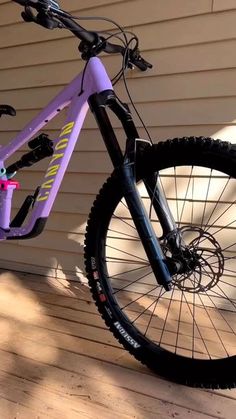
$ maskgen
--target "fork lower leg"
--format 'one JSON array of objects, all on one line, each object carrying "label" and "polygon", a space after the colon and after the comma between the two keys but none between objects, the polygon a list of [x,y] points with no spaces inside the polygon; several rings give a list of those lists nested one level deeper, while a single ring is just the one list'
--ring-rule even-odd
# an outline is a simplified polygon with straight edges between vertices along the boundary
[{"label": "fork lower leg", "polygon": [[133,166],[126,162],[119,170],[119,175],[122,182],[123,191],[125,199],[134,223],[154,274],[158,283],[164,287],[167,291],[171,289],[171,276],[166,263],[165,258],[158,240],[147,213],[144,207],[139,194],[133,174]]}]

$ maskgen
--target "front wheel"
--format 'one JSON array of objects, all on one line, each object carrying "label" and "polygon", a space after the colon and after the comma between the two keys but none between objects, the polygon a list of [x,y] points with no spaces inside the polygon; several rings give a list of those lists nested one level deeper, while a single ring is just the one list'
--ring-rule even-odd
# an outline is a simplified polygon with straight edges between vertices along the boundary
[{"label": "front wheel", "polygon": [[144,185],[143,179],[154,173],[158,173],[158,183],[165,196],[180,233],[186,245],[189,258],[184,271],[172,276],[172,291],[166,291],[156,281],[128,210],[119,181],[114,175],[105,184],[96,199],[89,218],[85,244],[85,257],[87,274],[94,299],[106,323],[120,343],[140,361],[159,374],[173,381],[189,385],[211,388],[219,388],[236,387],[236,286],[235,282],[236,262],[236,148],[232,145],[202,137],[175,139],[159,143],[146,152],[137,164],[138,182],[139,191],[165,255],[170,258],[172,257],[167,238],[163,237],[163,231],[153,208],[153,200]]}]

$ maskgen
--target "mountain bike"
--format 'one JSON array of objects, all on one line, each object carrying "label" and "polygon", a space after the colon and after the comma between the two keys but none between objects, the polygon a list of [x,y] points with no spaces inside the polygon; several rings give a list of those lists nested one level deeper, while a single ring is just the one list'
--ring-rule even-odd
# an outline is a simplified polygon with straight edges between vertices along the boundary
[{"label": "mountain bike", "polygon": [[[14,1],[24,7],[22,17],[27,22],[33,22],[49,29],[69,29],[80,41],[79,50],[85,63],[85,69],[8,144],[0,148],[0,240],[22,240],[37,236],[43,231],[81,130],[88,108],[93,113],[114,168],[113,173],[101,189],[94,203],[89,216],[85,240],[85,264],[89,285],[98,309],[107,325],[121,344],[137,359],[162,376],[179,383],[210,388],[234,388],[236,381],[236,312],[235,270],[236,248],[235,230],[236,198],[235,178],[236,172],[236,147],[229,143],[202,137],[188,137],[171,139],[153,144],[147,130],[147,139],[140,138],[129,107],[115,94],[112,83],[98,55],[102,53],[114,53],[122,55],[122,68],[115,81],[124,75],[125,70],[134,66],[143,72],[152,66],[140,56],[137,37],[124,31],[118,26],[118,32],[109,34],[88,31],[76,22],[77,17],[62,10],[56,1],[48,0]],[[15,176],[19,170],[37,163],[48,156],[50,160],[43,182],[32,195],[27,196],[17,214],[11,219],[11,206],[13,193],[19,186]],[[41,129],[67,106],[68,111],[65,123],[58,137],[53,141]],[[126,141],[125,149],[121,147],[107,111],[113,113],[121,123]],[[6,166],[5,161],[27,141],[30,150],[14,163]],[[15,115],[14,107],[1,104],[0,114]],[[119,38],[119,42],[114,44],[109,41],[113,36]]]}]

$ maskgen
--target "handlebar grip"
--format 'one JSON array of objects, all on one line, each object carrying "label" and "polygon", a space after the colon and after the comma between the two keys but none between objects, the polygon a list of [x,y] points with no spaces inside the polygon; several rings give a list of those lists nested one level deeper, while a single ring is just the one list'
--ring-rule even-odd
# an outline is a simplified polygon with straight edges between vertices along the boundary
[{"label": "handlebar grip", "polygon": [[[128,61],[128,66],[132,66],[133,65],[140,69],[141,71],[145,71],[149,68],[152,68],[153,66],[142,58],[138,53],[137,57],[135,54],[137,54],[137,50],[133,51],[130,48],[128,51],[131,53],[129,57],[127,55]],[[124,55],[126,51],[127,51],[125,47],[117,44],[113,44],[106,41],[105,46],[102,50],[106,52],[107,53],[119,53],[123,55]]]},{"label": "handlebar grip", "polygon": [[149,63],[142,58],[132,61],[133,66],[134,65],[142,71],[146,71],[148,68],[152,68],[153,67],[152,64]]}]

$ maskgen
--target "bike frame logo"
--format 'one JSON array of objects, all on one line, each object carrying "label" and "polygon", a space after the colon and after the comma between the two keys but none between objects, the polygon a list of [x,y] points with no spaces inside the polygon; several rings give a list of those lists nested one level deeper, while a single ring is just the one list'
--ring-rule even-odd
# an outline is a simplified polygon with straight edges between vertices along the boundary
[{"label": "bike frame logo", "polygon": [[75,122],[69,122],[63,127],[57,143],[54,150],[54,153],[48,167],[45,177],[45,182],[41,186],[40,193],[37,198],[37,202],[46,201],[48,198],[53,185],[57,174],[61,166],[61,160],[64,156],[69,140],[68,135],[72,132]]}]

